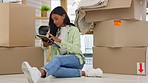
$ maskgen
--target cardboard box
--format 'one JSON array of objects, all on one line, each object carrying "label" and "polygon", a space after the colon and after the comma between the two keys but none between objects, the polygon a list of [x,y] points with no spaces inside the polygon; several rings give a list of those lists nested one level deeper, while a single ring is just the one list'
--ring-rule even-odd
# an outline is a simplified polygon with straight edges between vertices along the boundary
[{"label": "cardboard box", "polygon": [[140,48],[132,47],[115,48],[101,47],[94,47],[93,50],[94,54],[93,52],[93,64],[94,68],[97,68],[98,67],[102,69],[104,73],[121,74],[140,75],[147,75],[148,73],[148,61],[147,48],[145,47],[138,47]]},{"label": "cardboard box", "polygon": [[34,66],[39,68],[43,66],[44,64],[44,52],[42,48],[38,47],[19,47],[9,48],[1,47],[0,50],[0,74],[15,74],[22,73],[21,65],[23,61],[25,61],[29,62],[31,66]]},{"label": "cardboard box", "polygon": [[120,19],[127,19],[140,20],[144,20],[145,22],[146,18],[146,0],[109,0],[108,3],[109,4],[105,7],[93,9],[87,10],[86,11],[85,21],[88,22],[94,22],[107,20]]},{"label": "cardboard box", "polygon": [[108,20],[110,21],[105,21],[96,23],[96,25],[94,29],[94,46],[99,46],[116,47],[133,46],[148,46],[148,36],[147,38],[148,32],[148,22],[144,21],[132,21],[116,20]]},{"label": "cardboard box", "polygon": [[0,13],[1,11],[0,16],[0,46],[9,46],[7,47],[16,46],[34,46],[35,44],[35,14],[35,8],[24,4],[5,3],[0,3]]},{"label": "cardboard box", "polygon": [[51,59],[50,55],[51,57],[50,53],[51,55],[50,50],[50,49],[51,48],[47,49],[47,53],[46,60],[48,63]]}]

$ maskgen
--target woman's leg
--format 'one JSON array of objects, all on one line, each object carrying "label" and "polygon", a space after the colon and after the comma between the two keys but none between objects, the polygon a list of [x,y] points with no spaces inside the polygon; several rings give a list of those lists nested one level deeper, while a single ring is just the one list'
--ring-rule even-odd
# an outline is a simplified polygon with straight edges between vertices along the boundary
[{"label": "woman's leg", "polygon": [[[54,75],[56,78],[57,76],[55,75],[57,75],[60,76],[58,75],[63,75],[62,72],[66,72],[64,73],[65,77],[69,76],[73,77],[80,76],[80,72],[82,72],[80,70],[82,69],[84,64],[80,64],[79,59],[73,54],[69,54],[67,55],[57,55],[54,57],[52,59],[47,65],[42,68],[43,69],[45,70],[46,74],[46,76],[50,75]],[[70,72],[72,73],[67,73]],[[70,75],[71,74],[73,75]]]},{"label": "woman's leg", "polygon": [[60,67],[56,72],[52,74],[54,77],[59,78],[64,78],[77,77],[81,77],[81,69],[69,68],[64,67]]},{"label": "woman's leg", "polygon": [[99,68],[94,69],[94,68],[89,69],[85,71],[81,71],[82,68],[84,64],[80,65],[82,64],[79,64],[79,59],[72,55],[69,55],[64,57],[58,56],[56,57],[59,58],[61,62],[61,66],[58,68],[56,72],[52,74],[54,77],[62,78],[73,77],[87,76],[88,77],[102,77],[103,73],[103,71]]}]

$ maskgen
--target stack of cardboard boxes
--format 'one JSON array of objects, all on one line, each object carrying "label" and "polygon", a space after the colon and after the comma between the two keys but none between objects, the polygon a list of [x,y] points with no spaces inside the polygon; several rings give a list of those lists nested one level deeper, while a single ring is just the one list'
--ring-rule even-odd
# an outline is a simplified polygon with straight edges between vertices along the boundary
[{"label": "stack of cardboard boxes", "polygon": [[32,7],[27,5],[22,4],[6,3],[0,3],[0,41],[0,74],[7,74],[22,73],[21,67],[21,63],[24,61],[28,61],[32,66],[35,66],[39,67],[43,66],[43,49],[42,49],[39,47],[35,47],[35,8]]},{"label": "stack of cardboard boxes", "polygon": [[86,14],[87,12],[85,19],[87,22],[96,22],[96,25],[94,29],[94,38],[93,57],[93,64],[94,68],[100,67],[105,73],[122,74],[142,75],[146,75],[148,72],[148,57],[147,53],[148,39],[147,34],[148,36],[148,22],[146,22],[146,0],[109,0],[108,5],[105,7],[99,8],[95,10],[87,11]]}]

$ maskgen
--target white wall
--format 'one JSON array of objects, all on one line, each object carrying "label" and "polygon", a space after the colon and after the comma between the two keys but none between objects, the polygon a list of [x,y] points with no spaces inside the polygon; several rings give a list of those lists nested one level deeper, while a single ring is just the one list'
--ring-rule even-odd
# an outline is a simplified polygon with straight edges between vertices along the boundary
[{"label": "white wall", "polygon": [[[36,8],[35,11],[36,13],[36,17],[40,17],[41,16],[41,12],[40,9],[42,5],[47,5],[45,6],[51,7],[51,0],[27,0],[27,4],[35,7]],[[39,26],[44,25],[48,25],[48,21],[50,20],[47,19],[36,19],[35,25],[36,23],[35,30],[36,30],[35,34],[38,34],[38,30]],[[49,13],[48,11],[48,17],[49,15],[50,11]]]}]

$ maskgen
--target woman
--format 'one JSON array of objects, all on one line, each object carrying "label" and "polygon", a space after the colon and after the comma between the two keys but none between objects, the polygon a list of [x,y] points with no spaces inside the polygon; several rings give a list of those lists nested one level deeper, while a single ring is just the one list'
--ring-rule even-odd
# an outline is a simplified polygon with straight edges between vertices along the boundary
[{"label": "woman", "polygon": [[23,62],[22,65],[22,69],[24,73],[25,75],[26,73],[29,82],[32,83],[36,83],[39,79],[41,77],[46,77],[50,75],[51,75],[57,78],[64,78],[73,77],[90,76],[102,76],[103,74],[102,70],[98,68],[96,69],[91,69],[87,71],[83,71],[81,70],[83,67],[85,63],[85,59],[81,52],[80,47],[80,34],[78,28],[73,25],[75,24],[70,23],[70,20],[67,14],[64,9],[60,6],[53,9],[54,10],[50,13],[49,24],[50,28],[50,32],[49,36],[59,45],[61,46],[61,48],[66,50],[66,53],[62,54],[59,53],[61,53],[56,46],[49,42],[44,42],[43,40],[43,46],[46,47],[51,46],[51,59],[49,63],[40,69],[38,69],[35,67],[31,67],[27,62]]}]

